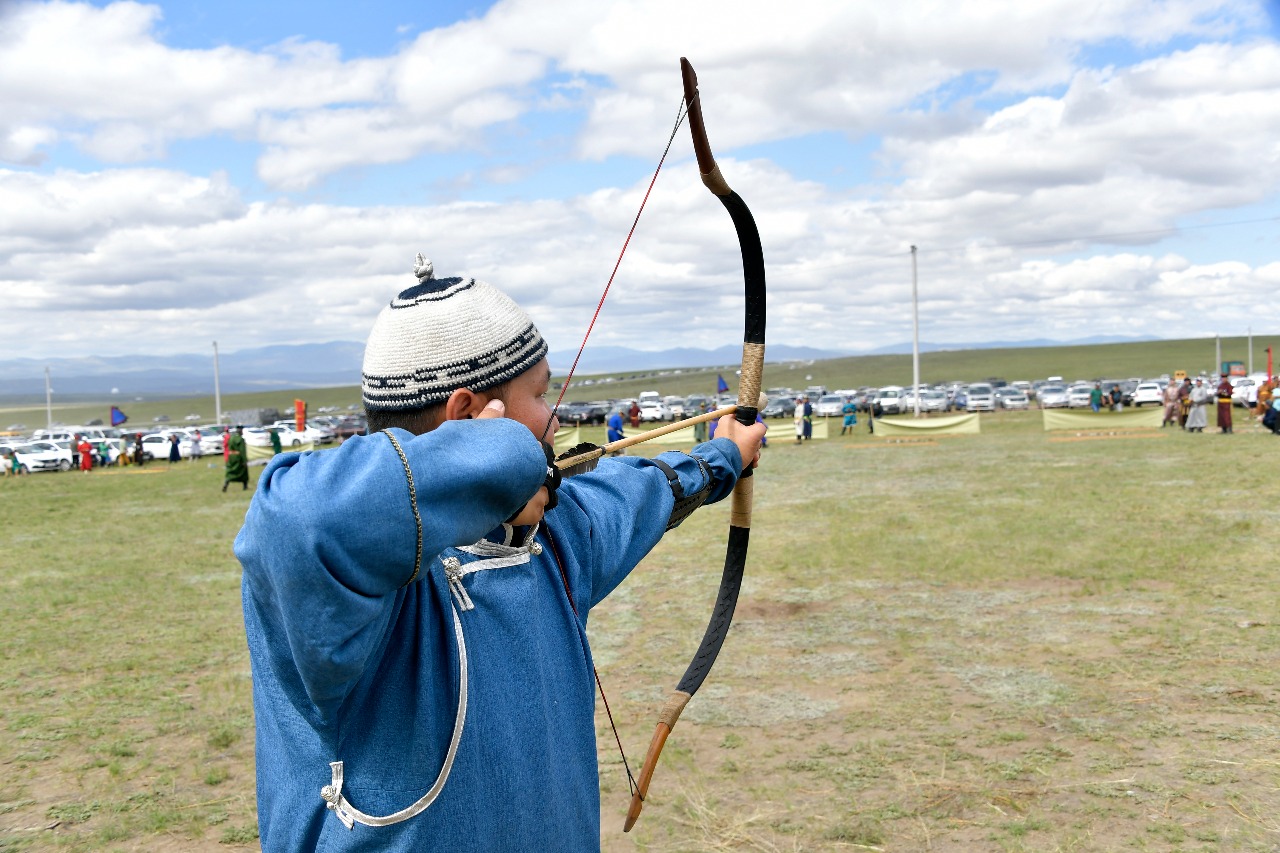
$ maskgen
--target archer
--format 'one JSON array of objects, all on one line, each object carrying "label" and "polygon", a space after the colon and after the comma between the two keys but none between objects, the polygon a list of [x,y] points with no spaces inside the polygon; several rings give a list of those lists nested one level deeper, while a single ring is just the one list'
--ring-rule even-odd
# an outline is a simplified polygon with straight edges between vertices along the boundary
[{"label": "archer", "polygon": [[431,264],[419,256],[417,280],[382,310],[367,341],[361,385],[371,433],[321,453],[281,453],[265,469],[234,548],[244,568],[243,605],[253,673],[259,824],[263,850],[593,850],[599,847],[599,784],[595,742],[593,666],[585,628],[587,615],[672,528],[698,507],[728,497],[743,471],[756,464],[765,426],[724,416],[714,439],[685,452],[603,459],[594,471],[562,481],[545,443],[559,427],[545,398],[550,378],[545,341],[523,311],[499,290],[470,278],[435,279]]}]

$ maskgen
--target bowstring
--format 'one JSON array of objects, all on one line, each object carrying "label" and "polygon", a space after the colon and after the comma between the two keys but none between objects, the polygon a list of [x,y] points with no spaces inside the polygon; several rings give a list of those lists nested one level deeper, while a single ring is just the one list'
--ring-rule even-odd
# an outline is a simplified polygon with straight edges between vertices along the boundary
[{"label": "bowstring", "polygon": [[606,299],[650,195],[671,148],[674,140],[685,117],[688,113],[688,107],[682,97],[673,128],[614,266],[569,372],[563,383],[558,397],[540,439],[545,440],[547,434],[566,393],[585,347]]}]

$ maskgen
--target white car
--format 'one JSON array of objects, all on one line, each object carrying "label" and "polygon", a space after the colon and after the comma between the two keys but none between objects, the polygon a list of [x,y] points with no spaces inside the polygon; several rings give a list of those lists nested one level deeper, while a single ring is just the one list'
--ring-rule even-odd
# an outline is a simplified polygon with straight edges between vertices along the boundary
[{"label": "white car", "polygon": [[639,406],[640,410],[639,418],[641,422],[667,421],[673,419],[670,410],[665,407],[661,402],[645,400],[647,401],[641,401]]},{"label": "white car", "polygon": [[[1256,405],[1258,386],[1255,380],[1249,377],[1229,377],[1233,387],[1232,398],[1233,406],[1250,408]],[[1212,386],[1216,389],[1216,383]]]},{"label": "white car", "polygon": [[[170,453],[170,433],[155,433],[143,436],[142,442],[143,452],[147,459],[154,460],[168,460]],[[185,459],[191,457],[193,440],[189,437],[179,434],[179,457]]]},{"label": "white car", "polygon": [[921,412],[945,412],[948,410],[950,401],[946,392],[938,390],[921,391],[920,406]]},{"label": "white car", "polygon": [[248,445],[271,447],[271,431],[279,433],[282,449],[286,450],[293,447],[298,447],[307,441],[305,436],[288,427],[278,426],[270,427],[248,427],[243,430],[243,437]]},{"label": "white car", "polygon": [[1037,391],[1037,399],[1041,409],[1058,408],[1066,408],[1069,404],[1069,392],[1065,386],[1057,385],[1044,385]]},{"label": "white car", "polygon": [[1025,393],[1018,389],[1012,386],[1008,386],[997,390],[997,399],[1000,407],[1009,410],[1025,410],[1029,408],[1029,399]]},{"label": "white car", "polygon": [[827,395],[819,398],[814,408],[814,415],[821,417],[835,417],[841,415],[845,400],[842,396],[836,395]]},{"label": "white car", "polygon": [[301,433],[297,432],[295,419],[286,421],[277,421],[273,426],[277,429],[287,430],[301,437],[297,444],[291,440],[287,444],[282,434],[282,446],[298,446],[309,442],[314,445],[330,443],[337,437],[333,430],[316,423],[307,423]]},{"label": "white car", "polygon": [[1136,407],[1140,407],[1147,404],[1163,405],[1163,391],[1161,387],[1158,383],[1150,382],[1142,382],[1135,389],[1132,396],[1132,404]]},{"label": "white car", "polygon": [[974,383],[969,385],[966,398],[966,411],[970,412],[985,411],[994,411],[996,407],[994,388],[988,383]]},{"label": "white car", "polygon": [[1092,386],[1085,384],[1072,385],[1068,392],[1068,408],[1089,408],[1091,404]]},{"label": "white car", "polygon": [[20,469],[25,473],[37,471],[69,470],[72,466],[72,456],[70,451],[51,441],[39,440],[27,443],[17,442],[0,446],[9,450],[17,459]]},{"label": "white car", "polygon": [[897,414],[901,412],[900,401],[903,389],[899,386],[886,386],[876,391],[872,401],[873,410],[878,411],[883,414]]},{"label": "white car", "polygon": [[686,417],[685,410],[685,398],[675,395],[671,395],[664,398],[662,402],[670,412],[673,419],[681,419]]}]

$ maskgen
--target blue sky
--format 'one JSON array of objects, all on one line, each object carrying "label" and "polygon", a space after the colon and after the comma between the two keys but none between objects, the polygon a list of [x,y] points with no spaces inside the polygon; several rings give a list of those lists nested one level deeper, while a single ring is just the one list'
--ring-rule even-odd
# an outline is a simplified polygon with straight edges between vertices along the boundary
[{"label": "blue sky", "polygon": [[[908,245],[921,246],[921,337],[946,342],[1118,335],[1181,337],[1280,329],[1280,198],[1280,51],[1275,3],[1198,0],[957,4],[945,10],[916,4],[709,2],[692,7],[669,0],[507,0],[495,3],[126,3],[22,2],[0,5],[0,220],[0,358],[200,350],[216,339],[226,351],[272,343],[364,339],[379,307],[404,286],[415,252],[426,252],[444,272],[477,275],[512,293],[559,349],[579,339],[668,137],[679,99],[678,57],[689,55],[699,73],[708,128],[724,173],[756,211],[767,251],[772,340],[856,353],[910,338]],[[722,345],[736,335],[738,271],[732,225],[697,180],[682,127],[596,333],[601,342],[644,349]]]}]

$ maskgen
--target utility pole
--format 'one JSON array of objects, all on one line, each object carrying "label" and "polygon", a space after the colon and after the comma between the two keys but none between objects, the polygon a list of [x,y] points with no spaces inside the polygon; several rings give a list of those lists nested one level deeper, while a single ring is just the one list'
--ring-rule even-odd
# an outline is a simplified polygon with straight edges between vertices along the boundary
[{"label": "utility pole", "polygon": [[913,387],[914,417],[920,418],[920,403],[919,392],[920,384],[919,361],[918,308],[918,291],[917,246],[911,244],[912,270],[912,303],[913,325]]},{"label": "utility pole", "polygon": [[215,398],[215,420],[218,425],[221,425],[223,416],[220,398],[220,384],[219,373],[218,346],[216,341],[213,342],[214,362]]}]

